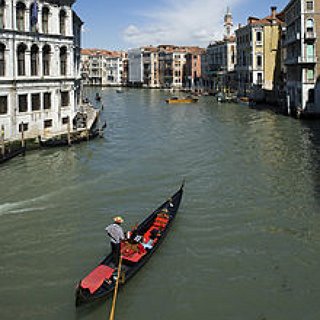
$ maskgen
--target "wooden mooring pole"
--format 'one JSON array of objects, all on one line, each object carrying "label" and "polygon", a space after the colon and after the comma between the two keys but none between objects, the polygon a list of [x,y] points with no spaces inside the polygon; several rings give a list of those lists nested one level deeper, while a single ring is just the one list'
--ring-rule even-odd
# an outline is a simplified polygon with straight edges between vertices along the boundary
[{"label": "wooden mooring pole", "polygon": [[70,117],[68,117],[68,121],[67,130],[68,131],[67,136],[68,142],[68,146],[71,146],[71,136],[70,129],[71,131],[70,126]]},{"label": "wooden mooring pole", "polygon": [[24,148],[25,147],[24,132],[24,124],[22,121],[21,126],[21,147]]},{"label": "wooden mooring pole", "polygon": [[0,137],[1,143],[1,153],[4,158],[5,155],[5,148],[4,133],[5,135],[4,129],[4,125],[2,125],[1,128],[1,133]]}]

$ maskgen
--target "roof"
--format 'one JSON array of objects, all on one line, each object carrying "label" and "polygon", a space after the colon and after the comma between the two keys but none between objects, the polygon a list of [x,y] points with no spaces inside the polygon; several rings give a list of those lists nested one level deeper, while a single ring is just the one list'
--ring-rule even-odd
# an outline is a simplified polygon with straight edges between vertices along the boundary
[{"label": "roof", "polygon": [[87,48],[89,49],[82,49],[81,52],[82,55],[99,56],[104,56],[116,58],[122,57],[126,54],[125,53],[124,51],[112,51],[103,49],[99,49],[95,48],[91,49]]}]

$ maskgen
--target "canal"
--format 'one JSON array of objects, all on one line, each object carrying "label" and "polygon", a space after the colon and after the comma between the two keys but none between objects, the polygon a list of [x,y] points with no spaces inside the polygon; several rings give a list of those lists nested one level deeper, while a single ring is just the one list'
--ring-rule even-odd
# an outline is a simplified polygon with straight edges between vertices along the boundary
[{"label": "canal", "polygon": [[[140,221],[178,188],[182,180],[186,179],[185,193],[180,210],[172,230],[156,254],[119,294],[115,318],[123,320],[177,319],[256,320],[320,320],[320,166],[320,124],[316,122],[302,122],[266,111],[259,111],[232,104],[216,104],[212,97],[201,97],[197,104],[181,105],[167,105],[164,101],[169,92],[126,89],[121,94],[110,88],[101,91],[104,116],[109,124],[104,138],[69,148],[29,152],[25,158],[17,158],[0,167],[0,319],[5,320],[89,320],[108,319],[111,300],[77,311],[74,306],[74,294],[76,283],[90,271],[109,251],[109,244],[103,229],[114,215],[123,215],[126,229]],[[95,95],[96,89],[86,92],[92,99]]]}]

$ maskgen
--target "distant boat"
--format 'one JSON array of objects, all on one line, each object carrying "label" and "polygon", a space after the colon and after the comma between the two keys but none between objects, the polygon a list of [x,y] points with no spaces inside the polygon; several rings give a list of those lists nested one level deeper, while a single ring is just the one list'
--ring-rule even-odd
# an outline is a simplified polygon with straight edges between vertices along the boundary
[{"label": "distant boat", "polygon": [[251,98],[247,97],[241,97],[240,98],[239,97],[237,101],[240,105],[249,106],[255,106],[256,104]]},{"label": "distant boat", "polygon": [[192,97],[181,97],[183,98],[175,97],[171,97],[173,98],[166,99],[166,103],[170,104],[185,103],[194,103],[198,102],[198,98]]},{"label": "distant boat", "polygon": [[116,92],[119,93],[123,93],[123,90],[121,89],[117,89]]},{"label": "distant boat", "polygon": [[220,103],[225,102],[226,98],[225,100],[225,96],[222,92],[218,92],[220,93],[217,93],[216,98],[218,103],[219,102]]},{"label": "distant boat", "polygon": [[101,99],[101,95],[100,97],[99,93],[96,93],[95,101],[96,99],[96,101],[100,101]]}]

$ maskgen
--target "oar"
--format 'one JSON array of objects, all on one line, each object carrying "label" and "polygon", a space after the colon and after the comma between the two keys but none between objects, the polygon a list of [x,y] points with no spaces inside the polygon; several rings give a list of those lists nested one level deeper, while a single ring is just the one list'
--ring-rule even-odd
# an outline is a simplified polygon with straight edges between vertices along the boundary
[{"label": "oar", "polygon": [[114,320],[115,313],[115,309],[117,297],[118,288],[119,284],[120,275],[121,271],[122,259],[122,255],[120,254],[119,264],[118,267],[117,278],[115,286],[113,298],[111,311],[110,313],[109,320]]}]

